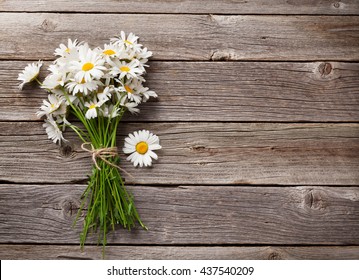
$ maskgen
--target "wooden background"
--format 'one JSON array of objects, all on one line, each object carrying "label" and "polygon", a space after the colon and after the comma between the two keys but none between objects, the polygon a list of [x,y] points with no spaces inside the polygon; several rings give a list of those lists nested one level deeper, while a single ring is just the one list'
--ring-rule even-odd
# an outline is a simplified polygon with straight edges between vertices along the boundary
[{"label": "wooden background", "polygon": [[126,178],[127,185],[134,194],[139,211],[150,231],[136,229],[130,233],[120,228],[109,236],[107,258],[128,259],[359,259],[359,0],[331,1],[284,1],[280,0],[226,1],[197,0],[179,1],[134,0],[36,1],[1,0],[0,8],[0,259],[101,259],[101,248],[96,247],[96,238],[89,238],[85,251],[81,252],[78,244],[80,227],[70,228],[92,163],[89,156],[79,148],[80,143],[72,132],[66,133],[72,144],[61,148],[49,141],[35,113],[46,94],[34,86],[18,92],[16,76],[28,63],[39,59],[52,60],[54,49],[68,38],[88,41],[95,47],[122,30],[136,33],[154,54],[147,77],[149,87],[158,93],[159,99],[141,106],[142,112],[137,118],[128,117],[120,128],[118,145],[122,147],[124,135],[136,129],[146,128],[160,136],[162,148],[158,162],[151,169],[135,169],[128,163],[122,164],[136,179]]}]

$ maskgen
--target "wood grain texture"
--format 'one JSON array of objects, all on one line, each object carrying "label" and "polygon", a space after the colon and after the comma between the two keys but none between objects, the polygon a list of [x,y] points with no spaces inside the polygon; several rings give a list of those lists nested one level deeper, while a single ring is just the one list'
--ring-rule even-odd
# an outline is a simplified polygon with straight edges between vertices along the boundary
[{"label": "wood grain texture", "polygon": [[[147,86],[156,91],[160,95],[158,99],[140,106],[142,112],[138,116],[127,118],[127,120],[146,121],[273,121],[279,122],[284,121],[330,121],[359,121],[359,63],[325,62],[300,63],[248,62],[158,62],[152,61],[147,76]],[[36,85],[25,87],[24,91],[19,91],[17,78],[18,74],[28,63],[24,61],[0,61],[0,120],[16,121],[21,120],[39,120],[35,114],[47,94]],[[46,62],[44,69],[50,64]]]},{"label": "wood grain texture", "polygon": [[[212,185],[223,184],[261,184],[300,185],[304,184],[317,185],[359,185],[359,124],[301,124],[247,123],[147,123],[145,128],[159,135],[163,149],[158,152],[159,159],[152,168],[135,168],[125,160],[120,165],[134,176],[134,178],[126,176],[127,183],[146,184],[208,184]],[[48,182],[55,183],[71,183],[85,180],[90,171],[92,161],[88,153],[81,150],[79,141],[71,131],[65,135],[72,147],[59,147],[48,140],[40,122],[0,122],[0,180],[18,183]],[[133,131],[144,128],[143,123],[128,123],[121,125],[118,146],[122,148],[124,136]],[[124,159],[126,156],[121,152],[120,156]]]},{"label": "wood grain texture", "polygon": [[[134,195],[137,208],[143,220],[148,227],[148,231],[137,228],[130,232],[119,228],[108,236],[108,244],[213,244],[284,244],[359,245],[359,187],[304,187],[202,186],[192,186],[168,187],[132,186],[128,188]],[[0,212],[0,243],[37,243],[76,244],[79,239],[80,226],[70,229],[78,208],[81,192],[85,189],[85,185],[10,185],[2,184],[0,188]],[[91,236],[87,244],[96,244],[97,240],[96,236]]]},{"label": "wood grain texture", "polygon": [[[305,60],[336,60],[359,61],[359,47],[358,43],[359,33],[359,16],[290,16],[236,16],[214,15],[157,15],[151,14],[145,15],[115,14],[110,16],[98,14],[9,13],[2,13],[0,19],[2,44],[0,50],[0,59],[52,59],[53,50],[57,47],[60,42],[65,42],[69,38],[84,40],[95,46],[103,44],[120,29],[137,34],[141,38],[141,42],[154,52],[154,60],[286,60],[290,61]],[[14,34],[21,39],[14,41]]]},{"label": "wood grain texture", "polygon": [[45,12],[49,11],[64,12],[103,12],[114,13],[116,12],[123,13],[196,13],[200,14],[204,13],[227,14],[293,14],[359,14],[359,3],[355,0],[333,1],[314,0],[310,1],[293,0],[289,1],[275,0],[268,1],[262,0],[241,1],[225,0],[217,1],[207,0],[173,1],[145,0],[147,1],[137,0],[88,0],[82,1],[60,0],[29,0],[25,1],[17,0],[7,0],[5,1],[0,1],[0,11],[4,11]]},{"label": "wood grain texture", "polygon": [[[317,246],[313,247],[309,246],[292,247],[288,246],[258,246],[254,247],[226,246],[205,247],[185,246],[107,246],[106,251],[106,259],[122,260],[137,260],[141,259],[146,260],[152,259],[159,260],[190,260],[192,259],[205,260],[277,260],[284,259],[289,260],[293,259],[314,260],[325,260],[329,259],[344,260],[351,260],[359,258],[359,246]],[[0,245],[0,260],[18,260],[31,259],[42,260],[46,259],[55,260],[79,260],[102,259],[102,247],[90,246],[86,246],[82,253],[79,246],[59,245],[21,245],[9,244],[7,245]]]}]

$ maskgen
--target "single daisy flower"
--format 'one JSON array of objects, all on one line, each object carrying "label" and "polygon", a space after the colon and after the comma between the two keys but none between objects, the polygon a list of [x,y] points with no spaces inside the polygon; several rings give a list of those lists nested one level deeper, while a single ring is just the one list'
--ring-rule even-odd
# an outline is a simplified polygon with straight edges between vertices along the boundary
[{"label": "single daisy flower", "polygon": [[112,90],[111,88],[107,86],[106,88],[101,91],[97,92],[97,97],[98,99],[103,101],[105,102],[111,98],[111,90]]},{"label": "single daisy flower", "polygon": [[36,113],[38,117],[41,117],[45,115],[49,115],[51,114],[58,115],[62,115],[66,113],[66,106],[64,102],[64,99],[58,97],[54,94],[49,94],[48,97],[48,102],[47,100],[43,100],[43,104],[40,108],[40,109],[41,110]]},{"label": "single daisy flower", "polygon": [[152,56],[153,54],[152,52],[147,50],[147,48],[145,48],[141,49],[137,54],[136,57],[141,63],[142,64],[145,66],[148,66],[146,65],[144,64],[148,62],[148,58]]},{"label": "single daisy flower", "polygon": [[152,151],[157,150],[162,148],[159,144],[159,137],[150,132],[146,130],[139,130],[141,131],[136,131],[132,134],[130,133],[125,139],[125,145],[122,151],[126,154],[131,154],[127,158],[127,160],[132,162],[136,168],[138,164],[140,167],[145,166],[151,166],[152,162],[152,159],[158,159],[158,156]]},{"label": "single daisy flower", "polygon": [[122,98],[120,105],[126,108],[130,113],[134,114],[138,114],[140,111],[141,110],[137,108],[138,104],[134,102],[126,102],[125,104],[126,97],[124,98]]},{"label": "single daisy flower", "polygon": [[124,48],[117,45],[111,44],[105,44],[103,49],[99,49],[100,52],[106,59],[111,58],[109,59],[116,57],[122,57],[123,52]]},{"label": "single daisy flower", "polygon": [[68,55],[74,51],[77,51],[77,47],[79,43],[78,42],[76,38],[73,42],[71,39],[68,39],[68,43],[66,47],[66,45],[61,43],[58,48],[55,49],[54,55],[64,57],[68,56]]},{"label": "single daisy flower", "polygon": [[94,100],[89,103],[89,102],[84,103],[85,107],[89,108],[84,116],[88,119],[96,118],[97,116],[97,108],[103,105],[103,101],[96,102],[98,101]]},{"label": "single daisy flower", "polygon": [[35,63],[28,64],[25,68],[18,76],[17,80],[23,81],[22,82],[19,86],[20,91],[23,88],[24,84],[28,83],[36,79],[39,74],[40,69],[42,65],[42,63],[43,62],[39,61]]},{"label": "single daisy flower", "polygon": [[41,86],[41,88],[43,88],[51,91],[52,90],[59,87],[60,86],[64,86],[64,85],[67,80],[67,74],[64,68],[56,64],[53,64],[48,67],[48,69],[51,73],[46,77]]},{"label": "single daisy flower", "polygon": [[119,74],[119,79],[121,79],[125,77],[129,79],[133,78],[137,78],[140,75],[144,73],[140,68],[140,62],[137,60],[133,60],[129,63],[128,63],[124,61],[112,61],[108,63],[112,66],[112,68],[110,72],[111,75],[115,76]]},{"label": "single daisy flower", "polygon": [[130,33],[126,38],[126,35],[124,31],[121,31],[120,36],[113,38],[110,39],[112,43],[119,46],[123,46],[127,48],[133,49],[136,51],[140,51],[142,46],[142,45],[137,43],[137,41],[139,37],[132,33]]},{"label": "single daisy flower", "polygon": [[71,61],[72,66],[71,69],[76,72],[75,76],[75,80],[80,82],[84,79],[87,83],[95,79],[100,80],[104,74],[103,70],[106,70],[107,68],[103,66],[105,62],[98,53],[84,46],[80,46],[79,51],[79,61]]},{"label": "single daisy flower", "polygon": [[122,86],[119,86],[117,89],[118,91],[123,92],[125,93],[128,100],[131,101],[132,101],[138,104],[141,103],[142,99],[141,95],[139,93],[138,88],[139,90],[138,84],[132,83],[132,81],[130,79],[127,83]]},{"label": "single daisy flower", "polygon": [[103,85],[100,81],[96,81],[94,80],[86,82],[85,79],[83,79],[79,82],[76,80],[72,79],[69,83],[66,84],[66,88],[74,95],[75,95],[80,92],[81,94],[82,92],[85,96],[89,94],[89,93],[98,89],[98,87]]},{"label": "single daisy flower", "polygon": [[[67,46],[63,44],[60,44],[59,48],[56,49],[54,54],[59,57],[54,61],[59,65],[65,66],[68,68],[70,62],[79,60],[79,47],[81,44],[76,40],[72,41],[71,39],[68,39],[68,43]],[[84,45],[87,47],[86,43]]]},{"label": "single daisy flower", "polygon": [[119,114],[120,108],[118,108],[111,104],[111,105],[107,106],[105,104],[103,109],[100,109],[101,115],[104,117],[110,118],[114,118],[118,116]]},{"label": "single daisy flower", "polygon": [[53,140],[54,143],[59,142],[59,145],[63,139],[64,140],[66,141],[63,136],[62,132],[59,127],[55,120],[53,119],[51,115],[49,115],[48,119],[46,119],[44,124],[43,125],[43,126],[45,129],[49,139]]}]

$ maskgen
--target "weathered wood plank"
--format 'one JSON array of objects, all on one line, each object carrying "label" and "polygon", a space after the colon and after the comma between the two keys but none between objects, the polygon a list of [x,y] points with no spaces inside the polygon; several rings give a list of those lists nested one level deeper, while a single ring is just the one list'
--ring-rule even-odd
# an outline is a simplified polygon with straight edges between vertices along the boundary
[{"label": "weathered wood plank", "polygon": [[[241,259],[242,260],[267,260],[290,259],[321,260],[325,259],[348,260],[359,258],[359,246],[317,246],[313,247],[307,246],[294,247],[284,246],[260,246],[252,247],[228,246],[224,247],[216,246],[215,247],[175,246],[107,246],[106,251],[106,259],[117,259],[136,260],[141,259],[170,260],[183,259],[188,260],[192,259],[235,260]],[[0,259],[5,260],[9,259],[14,260],[21,259],[19,260],[29,259],[34,260],[55,259],[59,260],[78,259],[102,259],[102,247],[90,246],[86,246],[82,253],[78,246],[60,245],[0,245]]]},{"label": "weathered wood plank", "polygon": [[[161,60],[292,60],[335,60],[358,61],[359,57],[358,33],[359,27],[359,16],[353,16],[295,16],[291,17],[283,16],[234,16],[212,15],[147,15],[115,14],[110,16],[97,14],[2,13],[0,20],[2,44],[0,50],[0,59],[52,59],[53,50],[62,42],[67,41],[68,37],[87,41],[95,45],[103,44],[119,30],[131,31],[140,36],[141,42],[154,52],[154,59]],[[103,26],[121,26],[118,28],[103,28]],[[14,41],[14,34],[21,39]]]},{"label": "weathered wood plank", "polygon": [[[135,168],[126,161],[121,162],[122,167],[132,174],[135,178],[127,177],[127,183],[148,184],[261,184],[301,185],[305,184],[316,185],[359,185],[359,124],[285,124],[263,123],[146,123],[125,123],[121,125],[118,146],[122,148],[124,135],[135,130],[146,128],[160,136],[162,148],[159,152],[159,159],[152,168]],[[73,151],[66,148],[60,149],[48,139],[42,127],[42,123],[34,122],[0,122],[0,176],[2,180],[18,183],[40,182],[67,183],[86,179],[90,171],[91,162],[89,154],[81,150],[79,141],[71,131],[65,135],[73,147]],[[121,158],[125,157],[121,151]]]},{"label": "weathered wood plank", "polygon": [[239,1],[225,0],[218,1],[206,0],[174,1],[167,1],[149,0],[145,1],[139,0],[124,0],[120,1],[108,0],[87,0],[83,1],[59,0],[54,1],[48,0],[29,0],[25,1],[17,0],[0,1],[0,11],[49,12],[47,11],[66,12],[81,12],[138,13],[196,13],[201,14],[205,13],[226,14],[323,14],[359,14],[359,3],[355,0],[347,0],[338,2],[334,1],[323,1],[319,0],[305,1],[297,0],[291,1],[273,0],[269,1],[263,0]]},{"label": "weathered wood plank", "polygon": [[[115,233],[109,235],[108,244],[237,244],[278,244],[359,245],[359,187],[301,187],[207,186],[156,187],[133,186],[129,190],[135,195],[138,211],[150,230],[146,231],[138,228],[130,232],[119,228]],[[80,227],[71,228],[79,203],[81,192],[85,189],[85,185],[0,185],[0,243],[39,243],[78,244]],[[89,238],[89,244],[96,244],[98,238],[94,236]]]},{"label": "weathered wood plank", "polygon": [[[152,121],[284,121],[359,121],[359,63],[321,62],[306,63],[230,62],[158,62],[152,61],[150,65],[147,85],[158,93],[159,97],[155,104],[151,102],[141,105],[141,114],[129,120]],[[29,63],[24,61],[0,61],[0,105],[1,111],[0,120],[37,120],[35,113],[46,96],[45,92],[37,87],[28,86],[22,92],[17,89],[18,83],[17,79],[18,73]]]}]

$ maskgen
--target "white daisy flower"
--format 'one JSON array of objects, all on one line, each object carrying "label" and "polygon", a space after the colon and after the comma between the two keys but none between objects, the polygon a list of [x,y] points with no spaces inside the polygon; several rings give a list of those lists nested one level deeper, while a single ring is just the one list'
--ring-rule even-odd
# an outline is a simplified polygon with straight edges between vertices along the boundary
[{"label": "white daisy flower", "polygon": [[111,75],[115,76],[119,74],[119,79],[121,79],[125,77],[129,78],[127,79],[135,78],[144,73],[139,67],[140,63],[138,60],[134,60],[129,63],[122,61],[110,61],[109,63],[112,67],[111,71],[110,72]]},{"label": "white daisy flower", "polygon": [[157,155],[152,151],[157,150],[162,148],[159,144],[159,137],[150,132],[146,130],[139,131],[135,131],[132,135],[130,132],[129,137],[125,137],[125,145],[122,151],[126,154],[131,154],[127,158],[127,160],[132,162],[136,168],[138,164],[140,167],[145,166],[151,166],[152,162],[152,158],[157,160]]},{"label": "white daisy flower", "polygon": [[118,57],[122,56],[124,48],[117,45],[111,44],[105,44],[103,49],[100,49],[101,54],[108,60],[110,58]]},{"label": "white daisy flower", "polygon": [[142,45],[137,43],[137,41],[139,37],[132,33],[130,33],[126,39],[125,31],[121,31],[121,33],[119,37],[113,38],[110,39],[113,44],[120,46],[124,46],[128,48],[135,49],[133,50],[138,51],[141,49]]},{"label": "white daisy flower", "polygon": [[148,87],[143,87],[142,82],[146,81],[143,79],[132,79],[123,86],[118,87],[119,90],[127,93],[127,98],[131,101],[137,102],[135,103],[145,102],[151,97],[157,98],[158,96],[157,95],[154,91],[150,91]]},{"label": "white daisy flower", "polygon": [[23,88],[24,84],[28,83],[36,79],[39,74],[40,69],[42,65],[42,63],[43,62],[39,61],[35,63],[28,64],[22,72],[22,73],[19,74],[17,80],[19,80],[23,82],[18,86],[20,90]]},{"label": "white daisy flower", "polygon": [[80,92],[80,93],[84,93],[84,95],[88,95],[91,91],[94,91],[98,89],[98,87],[103,85],[100,81],[96,81],[94,80],[86,82],[85,79],[82,79],[81,82],[72,79],[71,82],[67,83],[66,88],[74,95],[75,95]]},{"label": "white daisy flower", "polygon": [[104,108],[100,110],[102,116],[105,117],[110,118],[114,118],[118,116],[119,114],[120,108],[116,108],[116,107],[112,105],[107,106],[103,105],[105,106]]},{"label": "white daisy flower", "polygon": [[150,88],[146,87],[142,87],[139,93],[142,95],[143,95],[143,97],[142,101],[145,102],[151,97],[156,98],[159,96],[153,91],[148,89]]},{"label": "white daisy flower", "polygon": [[111,98],[111,88],[109,87],[104,87],[106,88],[102,91],[97,92],[97,97],[98,99],[103,101],[105,102]]},{"label": "white daisy flower", "polygon": [[120,92],[124,92],[126,95],[127,99],[134,102],[138,104],[141,103],[142,99],[142,98],[138,91],[138,84],[132,83],[131,79],[129,82],[128,82],[124,85],[117,88]]},{"label": "white daisy flower", "polygon": [[142,65],[146,66],[148,66],[144,64],[148,62],[148,58],[152,56],[152,52],[147,50],[147,48],[143,48],[142,50],[141,48],[141,51],[137,53],[136,58],[140,61]]},{"label": "white daisy flower", "polygon": [[140,111],[141,110],[137,108],[138,104],[134,102],[130,102],[124,103],[121,102],[120,105],[126,107],[129,112],[133,114],[138,114]]},{"label": "white daisy flower", "polygon": [[40,109],[41,110],[36,113],[38,117],[41,117],[45,115],[49,115],[51,114],[58,115],[62,115],[66,113],[66,105],[63,103],[64,99],[60,98],[59,98],[54,94],[49,94],[48,97],[48,102],[47,100],[43,100],[43,104],[40,108]]},{"label": "white daisy flower", "polygon": [[61,44],[58,46],[60,47],[55,49],[54,55],[64,57],[68,56],[71,53],[75,51],[77,51],[78,42],[76,38],[73,42],[71,39],[68,39],[68,45]]},{"label": "white daisy flower", "polygon": [[[72,41],[71,39],[68,39],[68,45],[60,44],[59,48],[56,49],[54,54],[60,57],[55,60],[55,64],[56,63],[62,66],[66,66],[67,69],[68,67],[70,62],[79,60],[79,53],[78,49],[81,43],[80,42],[79,44],[77,40]],[[88,48],[87,44],[83,45],[83,46]]]},{"label": "white daisy flower", "polygon": [[44,124],[43,125],[43,126],[45,129],[49,139],[53,140],[54,143],[59,142],[59,145],[63,139],[64,140],[66,141],[63,136],[62,132],[59,127],[57,123],[53,119],[51,115],[49,115],[48,119],[46,119]]},{"label": "white daisy flower", "polygon": [[72,66],[71,69],[76,72],[75,77],[76,81],[80,82],[84,79],[87,83],[95,79],[99,80],[104,74],[103,70],[106,70],[106,67],[104,67],[105,60],[101,58],[99,54],[84,46],[80,46],[79,51],[79,61],[71,61]]},{"label": "white daisy flower", "polygon": [[41,86],[41,88],[43,88],[51,91],[52,90],[60,86],[64,86],[65,82],[67,81],[67,77],[66,72],[61,68],[64,68],[53,64],[49,66],[48,69],[51,73],[46,77]]},{"label": "white daisy flower", "polygon": [[89,103],[89,102],[84,103],[85,107],[89,108],[84,116],[88,119],[96,118],[97,116],[97,108],[103,105],[103,101],[96,102],[98,101],[94,100]]}]

